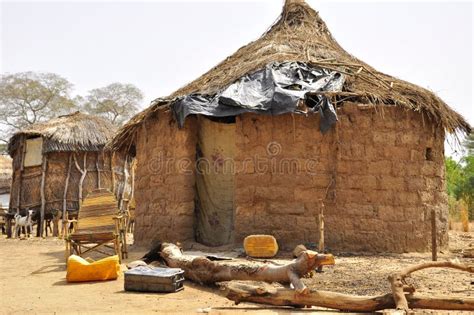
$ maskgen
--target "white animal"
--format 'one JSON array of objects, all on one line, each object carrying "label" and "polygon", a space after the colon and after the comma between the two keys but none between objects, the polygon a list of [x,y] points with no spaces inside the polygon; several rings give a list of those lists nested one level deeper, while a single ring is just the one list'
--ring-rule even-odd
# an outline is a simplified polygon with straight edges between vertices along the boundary
[{"label": "white animal", "polygon": [[19,237],[21,233],[21,227],[25,227],[27,235],[28,233],[27,227],[29,226],[30,228],[30,233],[32,233],[33,229],[32,218],[34,210],[28,210],[28,212],[27,216],[21,216],[21,215],[17,213],[14,217],[15,223],[15,237]]}]

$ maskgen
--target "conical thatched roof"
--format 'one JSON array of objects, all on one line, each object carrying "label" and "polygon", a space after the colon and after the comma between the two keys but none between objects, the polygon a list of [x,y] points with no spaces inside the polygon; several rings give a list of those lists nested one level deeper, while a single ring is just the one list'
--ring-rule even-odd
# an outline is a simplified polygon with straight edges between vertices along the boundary
[{"label": "conical thatched roof", "polygon": [[302,0],[286,0],[282,13],[274,25],[257,40],[243,47],[203,75],[165,98],[161,98],[153,101],[150,107],[137,115],[121,128],[111,144],[114,149],[120,149],[126,147],[132,143],[139,125],[161,107],[169,105],[175,98],[193,93],[206,94],[213,94],[234,82],[246,74],[253,72],[264,67],[271,62],[299,61],[331,70],[336,70],[346,75],[346,82],[342,91],[338,93],[331,93],[331,97],[341,100],[342,98],[365,103],[396,105],[417,111],[421,111],[431,118],[437,121],[450,133],[457,131],[469,132],[471,128],[464,118],[453,110],[442,100],[433,93],[423,88],[380,72],[349,54],[338,44],[317,12]]},{"label": "conical thatched roof", "polygon": [[7,156],[2,154],[1,156],[0,154],[0,193],[6,193],[10,191],[11,182],[12,178],[12,160],[11,158]]},{"label": "conical thatched roof", "polygon": [[32,137],[39,136],[43,137],[43,153],[49,152],[84,151],[99,151],[103,149],[105,145],[114,136],[115,127],[108,121],[100,117],[77,112],[72,114],[60,116],[43,123],[38,123],[30,126],[14,134],[9,142],[8,151],[11,156],[13,155],[21,136]]}]

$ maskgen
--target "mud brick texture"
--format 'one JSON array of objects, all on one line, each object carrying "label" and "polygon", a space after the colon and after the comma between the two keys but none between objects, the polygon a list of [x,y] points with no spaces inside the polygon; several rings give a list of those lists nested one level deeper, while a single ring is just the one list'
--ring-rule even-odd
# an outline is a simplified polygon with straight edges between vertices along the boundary
[{"label": "mud brick texture", "polygon": [[[346,103],[338,111],[339,122],[324,135],[319,130],[319,117],[287,114],[278,116],[247,114],[236,117],[235,128],[236,155],[234,159],[235,176],[233,241],[237,246],[249,234],[272,234],[282,249],[291,249],[298,244],[318,241],[318,215],[324,202],[326,246],[329,251],[394,252],[429,251],[431,244],[431,209],[437,210],[438,242],[443,249],[447,244],[448,216],[444,177],[444,130],[421,113],[410,111],[394,106],[374,106]],[[180,129],[169,113],[163,111],[144,123],[137,140],[137,164],[135,188],[136,214],[135,243],[147,247],[154,241],[194,241],[195,219],[195,167],[198,126],[196,117],[188,117],[184,128]]]}]

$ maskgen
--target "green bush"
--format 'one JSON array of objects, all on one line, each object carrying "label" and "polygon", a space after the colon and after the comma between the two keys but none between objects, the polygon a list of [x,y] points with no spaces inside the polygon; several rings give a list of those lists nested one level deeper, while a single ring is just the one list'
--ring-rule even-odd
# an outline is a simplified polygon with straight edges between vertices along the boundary
[{"label": "green bush", "polygon": [[459,216],[457,202],[463,200],[467,207],[469,220],[474,220],[474,134],[471,134],[464,143],[467,150],[467,155],[462,158],[457,162],[449,156],[445,161],[446,171],[446,187],[449,198],[448,200],[449,204],[450,213],[453,219],[459,219]]}]

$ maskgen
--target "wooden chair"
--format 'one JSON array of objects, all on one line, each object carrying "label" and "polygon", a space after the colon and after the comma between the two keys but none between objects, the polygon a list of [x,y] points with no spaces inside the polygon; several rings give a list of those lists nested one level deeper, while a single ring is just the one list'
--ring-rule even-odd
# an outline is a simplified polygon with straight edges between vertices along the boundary
[{"label": "wooden chair", "polygon": [[112,249],[121,258],[126,258],[127,254],[126,245],[126,216],[119,213],[117,202],[113,194],[109,191],[105,189],[98,189],[91,192],[84,200],[80,207],[77,221],[77,225],[73,233],[66,237],[66,258],[74,253],[81,256],[94,251],[108,256],[110,254],[105,251],[104,248]]}]

